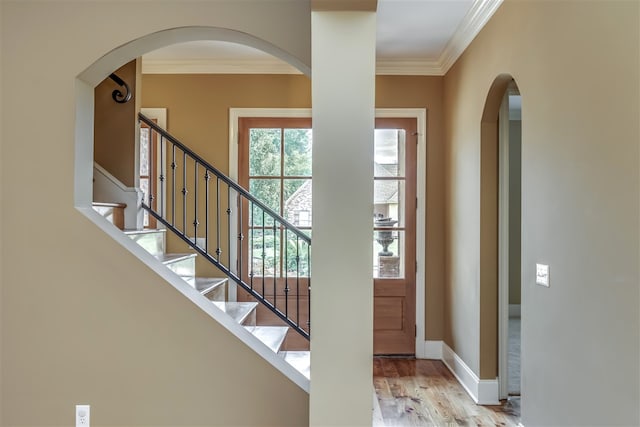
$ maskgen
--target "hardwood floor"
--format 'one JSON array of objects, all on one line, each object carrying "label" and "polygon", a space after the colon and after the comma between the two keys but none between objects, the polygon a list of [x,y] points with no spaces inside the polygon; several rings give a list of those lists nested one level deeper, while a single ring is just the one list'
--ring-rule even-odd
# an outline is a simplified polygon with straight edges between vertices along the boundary
[{"label": "hardwood floor", "polygon": [[374,413],[374,426],[518,426],[520,414],[519,398],[511,399],[498,406],[480,406],[475,404],[455,378],[441,361],[375,357],[374,362],[374,385],[382,419],[376,422]]}]

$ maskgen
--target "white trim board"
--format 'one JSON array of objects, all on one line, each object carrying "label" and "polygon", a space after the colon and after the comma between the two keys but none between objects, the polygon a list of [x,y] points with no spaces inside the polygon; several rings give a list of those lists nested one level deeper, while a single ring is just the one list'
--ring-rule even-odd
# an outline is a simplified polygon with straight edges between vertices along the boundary
[{"label": "white trim board", "polygon": [[442,341],[424,341],[423,346],[428,349],[428,359],[442,360],[445,365],[459,382],[476,404],[483,405],[496,405],[500,404],[498,379],[484,380],[480,379],[452,349],[447,344]]},{"label": "white trim board", "polygon": [[[418,141],[417,156],[417,186],[416,191],[418,199],[416,218],[416,258],[417,262],[416,283],[416,358],[427,358],[427,350],[424,345],[425,327],[425,261],[426,199],[426,134],[427,112],[424,108],[387,108],[385,109],[375,109],[376,118],[415,118],[417,122]],[[238,118],[243,117],[264,117],[311,118],[312,110],[303,108],[299,109],[275,108],[231,108],[229,115],[229,177],[235,181],[238,181]]]}]

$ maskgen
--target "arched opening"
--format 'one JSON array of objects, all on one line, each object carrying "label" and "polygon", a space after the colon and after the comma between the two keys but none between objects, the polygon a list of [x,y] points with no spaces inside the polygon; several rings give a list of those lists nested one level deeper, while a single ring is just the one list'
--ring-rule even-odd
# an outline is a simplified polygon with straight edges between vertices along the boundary
[{"label": "arched opening", "polygon": [[210,40],[225,41],[249,46],[266,52],[290,64],[306,75],[310,75],[310,68],[291,54],[264,40],[243,32],[223,28],[194,26],[169,29],[146,35],[123,45],[111,51],[99,59],[77,76],[76,83],[76,141],[75,164],[75,206],[81,208],[91,207],[92,197],[94,118],[94,88],[115,70],[143,54],[172,44],[200,40]]},{"label": "arched opening", "polygon": [[521,106],[519,88],[510,74],[501,74],[494,81],[487,96],[481,124],[481,181],[480,254],[481,260],[480,285],[480,379],[498,379],[499,399],[520,395],[520,208]]}]

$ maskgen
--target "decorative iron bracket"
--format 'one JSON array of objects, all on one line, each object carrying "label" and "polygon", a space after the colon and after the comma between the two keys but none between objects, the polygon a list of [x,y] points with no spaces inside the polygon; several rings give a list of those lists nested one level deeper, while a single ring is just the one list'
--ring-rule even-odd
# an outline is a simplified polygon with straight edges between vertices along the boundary
[{"label": "decorative iron bracket", "polygon": [[109,77],[117,84],[125,89],[124,95],[118,88],[112,92],[112,97],[116,103],[125,103],[131,100],[132,94],[129,85],[125,82],[118,76],[112,72]]}]

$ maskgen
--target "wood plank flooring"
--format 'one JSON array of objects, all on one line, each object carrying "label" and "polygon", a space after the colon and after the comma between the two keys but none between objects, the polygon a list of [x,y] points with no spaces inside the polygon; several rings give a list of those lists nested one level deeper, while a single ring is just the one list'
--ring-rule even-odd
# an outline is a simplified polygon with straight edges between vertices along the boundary
[{"label": "wood plank flooring", "polygon": [[519,397],[505,401],[499,406],[480,406],[475,404],[455,378],[441,361],[375,357],[374,362],[374,385],[382,420],[373,421],[375,426],[517,426],[519,422]]}]

